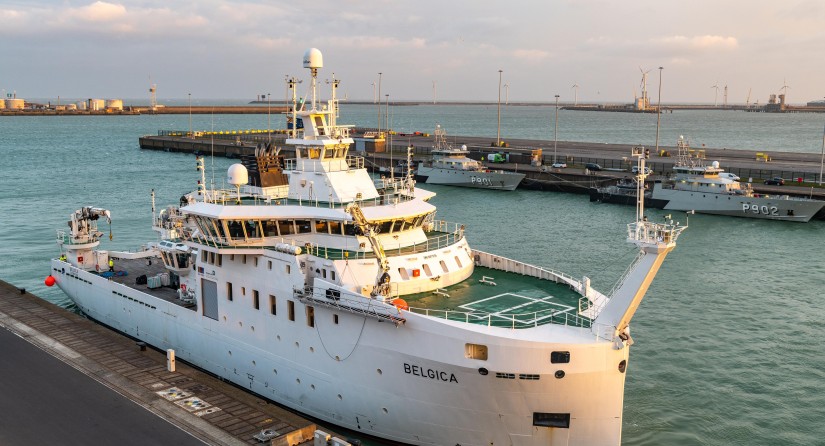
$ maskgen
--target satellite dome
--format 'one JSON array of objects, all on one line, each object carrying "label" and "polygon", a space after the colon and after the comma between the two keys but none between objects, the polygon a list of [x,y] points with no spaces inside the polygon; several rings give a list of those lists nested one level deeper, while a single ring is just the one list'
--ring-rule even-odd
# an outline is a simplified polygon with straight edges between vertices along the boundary
[{"label": "satellite dome", "polygon": [[322,53],[316,48],[311,48],[304,53],[303,62],[303,67],[306,68],[317,69],[323,67],[323,60]]},{"label": "satellite dome", "polygon": [[237,187],[237,186],[246,185],[248,182],[248,172],[246,168],[241,164],[236,163],[230,166],[227,172],[227,181],[231,184]]},{"label": "satellite dome", "polygon": [[467,151],[467,149],[468,149],[466,144],[463,144],[461,147],[461,148],[463,151]]},{"label": "satellite dome", "polygon": [[718,169],[720,165],[721,164],[717,161],[713,161],[712,163],[712,167],[715,169]]}]

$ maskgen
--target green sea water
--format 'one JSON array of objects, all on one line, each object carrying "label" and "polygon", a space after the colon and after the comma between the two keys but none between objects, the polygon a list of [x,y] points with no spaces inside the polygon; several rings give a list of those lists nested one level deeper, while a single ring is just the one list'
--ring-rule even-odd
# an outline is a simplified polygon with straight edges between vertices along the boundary
[{"label": "green sea water", "polygon": [[[625,396],[623,445],[822,445],[825,427],[820,421],[825,411],[825,346],[821,337],[825,305],[825,222],[815,221],[805,224],[695,215],[660,271],[632,323],[633,338]],[[188,115],[122,116],[0,117],[0,216],[0,278],[66,307],[71,304],[59,289],[43,286],[50,258],[58,254],[55,229],[64,229],[70,212],[89,204],[113,211],[112,240],[105,245],[114,249],[134,249],[156,237],[150,228],[150,190],[156,189],[158,207],[176,203],[182,194],[194,188],[198,177],[194,156],[139,150],[137,137],[164,129],[188,129]],[[473,247],[592,279],[594,287],[609,290],[634,257],[634,249],[625,242],[625,224],[633,220],[633,207],[590,203],[586,196],[521,190],[505,192],[426,186],[439,194],[433,200],[441,219],[466,224],[469,241]],[[773,115],[712,111],[708,112],[677,112],[663,116],[663,141],[683,132],[711,146],[818,152],[821,146],[822,115]],[[656,116],[572,112],[561,114],[559,140],[651,144]],[[438,122],[454,135],[496,136],[495,106],[446,107],[393,107],[390,118],[397,129],[431,131]],[[502,124],[508,137],[552,139],[552,107],[510,107],[503,112]],[[200,130],[266,128],[267,115],[193,115],[193,128]],[[375,126],[375,108],[368,106],[344,106],[341,122]],[[231,159],[207,159],[207,177],[221,185]],[[664,219],[663,211],[650,211],[650,219]],[[686,214],[673,215],[672,219],[686,223]]]}]

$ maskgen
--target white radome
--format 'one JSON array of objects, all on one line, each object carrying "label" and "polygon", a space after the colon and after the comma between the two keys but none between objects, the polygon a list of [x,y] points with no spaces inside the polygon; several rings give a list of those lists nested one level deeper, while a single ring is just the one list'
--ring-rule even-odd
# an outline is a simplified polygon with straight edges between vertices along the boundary
[{"label": "white radome", "polygon": [[237,163],[230,166],[227,172],[227,179],[228,183],[234,186],[239,186],[248,184],[248,172],[246,168],[241,164]]},{"label": "white radome", "polygon": [[303,67],[306,68],[317,69],[323,67],[323,59],[321,51],[316,48],[310,48],[305,54],[303,60]]}]

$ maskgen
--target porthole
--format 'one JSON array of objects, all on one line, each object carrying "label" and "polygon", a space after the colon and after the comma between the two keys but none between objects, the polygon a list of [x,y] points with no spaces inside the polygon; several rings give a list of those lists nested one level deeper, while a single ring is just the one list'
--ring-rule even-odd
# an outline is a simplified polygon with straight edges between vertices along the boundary
[{"label": "porthole", "polygon": [[298,348],[299,346],[299,342],[296,341],[295,343],[295,347]]},{"label": "porthole", "polygon": [[228,351],[228,355],[231,356],[232,354],[232,352],[230,351]]},{"label": "porthole", "polygon": [[339,400],[342,400],[342,396],[343,395],[339,394],[337,396]]},{"label": "porthole", "polygon": [[310,387],[312,389],[310,390],[315,390],[315,387],[313,383]]},{"label": "porthole", "polygon": [[379,369],[381,368],[377,369],[377,373],[380,375],[382,375],[382,373],[383,373],[381,369]]},{"label": "porthole", "polygon": [[314,353],[314,347],[310,347],[309,350],[311,353]]},{"label": "porthole", "polygon": [[276,338],[279,342],[281,339],[280,335],[277,335]]},{"label": "porthole", "polygon": [[565,377],[565,373],[563,370],[559,370],[555,372],[555,378],[560,379],[564,378]]},{"label": "porthole", "polygon": [[256,362],[254,359],[252,362],[253,367],[254,366],[256,366]]},{"label": "porthole", "polygon": [[386,414],[388,414],[388,409],[386,408],[382,408],[382,411]]},{"label": "porthole", "polygon": [[625,373],[627,364],[627,361],[625,360],[621,360],[618,366],[618,370],[622,373]]},{"label": "porthole", "polygon": [[301,383],[301,380],[298,378],[296,378],[296,383],[299,384]]},{"label": "porthole", "polygon": [[277,369],[273,369],[273,372],[276,376],[278,373]]}]

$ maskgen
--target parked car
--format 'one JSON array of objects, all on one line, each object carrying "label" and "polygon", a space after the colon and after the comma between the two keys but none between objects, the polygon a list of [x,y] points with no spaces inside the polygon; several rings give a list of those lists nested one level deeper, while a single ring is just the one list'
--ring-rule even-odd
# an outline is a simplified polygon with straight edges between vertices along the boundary
[{"label": "parked car", "polygon": [[603,169],[602,168],[599,164],[593,163],[586,163],[585,167],[587,170],[594,171],[600,171]]},{"label": "parked car", "polygon": [[780,186],[785,184],[785,182],[783,178],[779,177],[775,177],[764,181],[765,186],[766,185],[775,185]]},{"label": "parked car", "polygon": [[563,162],[556,162],[551,165],[552,168],[567,168],[567,164]]},{"label": "parked car", "polygon": [[[649,175],[653,172],[652,171],[649,167],[645,167],[644,169],[644,173],[647,175]],[[637,174],[638,172],[638,166],[633,166],[631,170],[631,171],[633,174]]]}]

